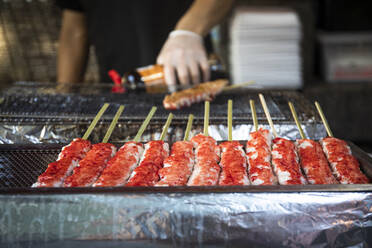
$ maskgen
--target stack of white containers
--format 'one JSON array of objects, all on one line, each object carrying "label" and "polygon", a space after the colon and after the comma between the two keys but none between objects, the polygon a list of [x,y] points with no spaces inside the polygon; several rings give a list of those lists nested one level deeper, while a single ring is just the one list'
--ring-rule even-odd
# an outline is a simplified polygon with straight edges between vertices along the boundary
[{"label": "stack of white containers", "polygon": [[266,88],[289,88],[294,89],[301,88],[302,84],[301,53],[301,25],[298,16],[293,10],[283,9],[256,9],[258,8],[236,8],[231,20],[230,27],[230,42],[229,46],[230,52],[230,68],[232,79],[234,84],[245,82],[251,80],[255,80],[257,84]]}]

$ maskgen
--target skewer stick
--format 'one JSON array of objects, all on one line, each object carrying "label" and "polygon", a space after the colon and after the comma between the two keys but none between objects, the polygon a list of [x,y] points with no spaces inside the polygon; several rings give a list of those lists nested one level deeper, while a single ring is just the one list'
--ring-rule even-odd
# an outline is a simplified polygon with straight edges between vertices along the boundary
[{"label": "skewer stick", "polygon": [[258,124],[257,115],[256,111],[255,104],[254,100],[250,100],[250,105],[252,116],[254,127],[256,132],[257,130],[258,132]]},{"label": "skewer stick", "polygon": [[301,124],[298,118],[298,116],[294,107],[293,103],[289,101],[288,103],[293,117],[298,128],[300,135],[302,139],[306,139],[305,133],[304,132],[301,126]]},{"label": "skewer stick", "polygon": [[209,101],[205,101],[205,108],[204,123],[204,135],[207,136],[208,136],[208,132],[209,120],[210,102]]},{"label": "skewer stick", "polygon": [[227,86],[226,85],[223,89],[223,91],[226,91],[242,87],[250,85],[255,84],[255,81],[249,81],[247,82],[242,83],[238,84],[235,84]]},{"label": "skewer stick", "polygon": [[230,98],[230,100],[228,100],[228,141],[232,141],[232,116],[233,106],[233,102]]},{"label": "skewer stick", "polygon": [[189,136],[192,126],[192,124],[194,117],[192,114],[189,114],[187,125],[186,130],[185,129],[184,141],[188,141],[189,140]]},{"label": "skewer stick", "polygon": [[115,128],[119,118],[123,111],[125,107],[124,105],[120,105],[120,106],[115,115],[105,135],[102,141],[102,143],[107,143],[114,129]]},{"label": "skewer stick", "polygon": [[267,119],[274,135],[274,137],[278,137],[278,135],[274,127],[274,125],[269,111],[264,97],[262,94],[259,94],[259,97],[263,108]]},{"label": "skewer stick", "polygon": [[97,123],[104,113],[108,107],[109,105],[109,103],[105,103],[101,108],[93,120],[83,136],[82,139],[87,140],[85,139],[89,139],[88,138],[95,127]]},{"label": "skewer stick", "polygon": [[169,113],[167,120],[164,126],[161,134],[160,139],[161,140],[163,141],[167,133],[169,127],[171,123],[173,116],[173,114],[171,113]]},{"label": "skewer stick", "polygon": [[142,124],[135,137],[132,141],[139,142],[142,135],[150,121],[157,109],[155,106],[153,107],[152,108],[148,114],[146,118]]},{"label": "skewer stick", "polygon": [[334,137],[327,120],[320,105],[317,101],[315,101],[315,105],[322,120],[324,126],[325,126],[327,133],[329,137]]}]

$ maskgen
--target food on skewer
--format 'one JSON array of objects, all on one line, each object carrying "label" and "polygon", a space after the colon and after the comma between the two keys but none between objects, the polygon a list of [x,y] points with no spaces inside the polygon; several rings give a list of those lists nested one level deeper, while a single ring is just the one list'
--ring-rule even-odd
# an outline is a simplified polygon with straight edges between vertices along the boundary
[{"label": "food on skewer", "polygon": [[77,138],[73,140],[70,144],[62,148],[61,152],[58,156],[57,161],[50,163],[47,168],[46,171],[39,176],[37,182],[32,185],[32,187],[61,187],[66,177],[70,176],[73,170],[78,164],[78,162],[86,156],[87,152],[91,149],[92,145],[87,139],[94,128],[98,121],[106,110],[110,104],[105,103],[95,117],[82,138]]},{"label": "food on skewer", "polygon": [[208,136],[209,116],[209,103],[207,100],[205,103],[204,132],[204,134],[199,134],[193,137],[190,141],[194,144],[195,150],[195,162],[194,169],[187,184],[189,186],[204,186],[215,185],[218,183],[220,171],[220,167],[218,163],[220,159],[220,149],[216,141],[212,137]]},{"label": "food on skewer", "polygon": [[218,94],[219,94],[228,83],[228,81],[224,79],[220,79],[214,81],[203,83],[188,89],[176,92],[169,95],[166,95],[163,101],[163,105],[165,109],[173,110],[183,108],[181,107],[189,106],[194,103],[198,102],[207,101],[211,101]]},{"label": "food on skewer", "polygon": [[323,152],[321,145],[317,142],[306,138],[305,134],[303,131],[293,104],[289,101],[289,106],[291,110],[292,114],[301,136],[301,139],[297,140],[295,143],[298,154],[300,158],[300,163],[305,175],[307,179],[310,184],[337,184],[338,182],[333,176],[327,160]]},{"label": "food on skewer", "polygon": [[295,145],[289,140],[282,138],[276,137],[278,136],[273,125],[271,117],[267,107],[266,102],[262,94],[259,94],[260,100],[264,110],[266,116],[268,120],[272,130],[275,137],[273,141],[272,154],[272,163],[273,167],[278,179],[279,184],[284,185],[305,184],[307,183],[301,171],[298,156]]},{"label": "food on skewer", "polygon": [[118,186],[122,186],[126,184],[133,170],[137,167],[144,150],[143,144],[138,142],[143,133],[152,117],[156,111],[156,107],[153,107],[148,114],[146,118],[142,124],[138,132],[133,141],[129,141],[121,147],[113,158],[108,162],[106,167],[97,181],[92,185],[96,187]]},{"label": "food on skewer", "polygon": [[185,134],[184,140],[175,142],[172,146],[171,153],[169,157],[165,159],[163,168],[159,170],[160,181],[154,186],[182,186],[186,185],[189,178],[193,170],[195,159],[193,143],[190,141],[188,141],[189,137],[189,133],[192,125],[193,116],[190,113]]},{"label": "food on skewer", "polygon": [[358,160],[351,154],[351,150],[345,141],[332,137],[325,137],[320,142],[331,166],[335,175],[341,184],[362,184],[369,183],[369,179],[362,173],[360,169]]},{"label": "food on skewer", "polygon": [[251,109],[253,121],[254,123],[255,131],[250,133],[246,145],[246,153],[248,164],[248,173],[250,181],[253,185],[273,185],[277,184],[277,180],[274,174],[271,164],[271,151],[272,137],[269,131],[261,128],[259,130],[254,101],[250,100]]},{"label": "food on skewer", "polygon": [[76,138],[68,145],[62,148],[62,150],[58,157],[57,161],[50,163],[47,168],[46,171],[39,176],[37,182],[32,185],[32,187],[61,187],[64,181],[67,176],[71,175],[73,169],[77,166],[79,161],[85,157],[87,153],[91,148],[91,143],[88,141],[80,138]]},{"label": "food on skewer", "polygon": [[151,141],[145,144],[145,149],[142,156],[141,160],[138,166],[133,171],[130,177],[126,186],[154,186],[159,180],[159,171],[163,166],[164,160],[168,157],[169,153],[169,144],[163,141],[164,139],[173,116],[174,115],[170,114],[164,127],[161,136],[160,140],[155,141]]},{"label": "food on skewer", "polygon": [[320,142],[322,146],[324,152],[331,166],[333,173],[341,184],[361,184],[370,183],[370,180],[361,172],[359,163],[357,159],[352,155],[351,150],[347,143],[340,139],[334,138],[332,132],[325,116],[319,103],[315,101],[315,105],[326,129],[327,133],[329,137],[323,138]]},{"label": "food on skewer", "polygon": [[72,175],[66,178],[64,182],[64,187],[83,187],[92,186],[93,184],[98,178],[106,166],[108,161],[114,156],[116,152],[116,148],[113,144],[107,143],[108,140],[121,114],[125,107],[121,105],[118,110],[104,138],[101,143],[95,144],[93,145],[91,150],[87,153],[86,157],[79,162],[78,166],[74,168]]},{"label": "food on skewer", "polygon": [[232,100],[228,100],[228,141],[224,142],[219,145],[221,150],[221,158],[220,162],[221,170],[221,174],[219,180],[219,184],[224,186],[229,185],[248,185],[250,184],[247,173],[247,163],[245,153],[241,144],[237,141],[232,141]]}]

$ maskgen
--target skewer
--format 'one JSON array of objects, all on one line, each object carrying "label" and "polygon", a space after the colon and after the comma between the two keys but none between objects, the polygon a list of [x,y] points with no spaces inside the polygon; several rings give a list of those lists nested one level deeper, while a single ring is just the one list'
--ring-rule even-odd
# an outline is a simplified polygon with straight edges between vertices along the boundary
[{"label": "skewer", "polygon": [[256,132],[257,130],[258,132],[258,124],[257,115],[256,111],[255,104],[254,100],[250,100],[250,105],[252,116],[254,127]]},{"label": "skewer", "polygon": [[324,125],[326,129],[327,133],[329,137],[334,137],[334,136],[331,130],[327,120],[324,114],[320,105],[317,101],[315,101],[315,105],[321,118]]},{"label": "skewer", "polygon": [[123,111],[125,107],[124,105],[120,105],[120,106],[115,115],[105,135],[102,141],[102,143],[107,143],[117,123],[119,118]]},{"label": "skewer", "polygon": [[157,109],[155,106],[153,107],[152,108],[148,114],[146,118],[142,124],[135,137],[132,141],[139,142],[140,139],[142,135],[150,121]]},{"label": "skewer", "polygon": [[189,136],[192,126],[192,124],[194,116],[191,114],[189,114],[187,125],[185,132],[184,139],[182,140],[187,141],[189,140]]},{"label": "skewer", "polygon": [[298,116],[295,110],[293,103],[289,101],[288,103],[293,117],[297,126],[298,129],[301,137],[302,139],[306,139],[305,133],[304,132],[301,126],[301,123],[299,121]]},{"label": "skewer", "polygon": [[279,136],[278,135],[274,127],[274,125],[269,111],[264,97],[262,94],[259,94],[259,97],[263,108],[267,119],[272,130],[273,134],[275,138]]},{"label": "skewer", "polygon": [[160,139],[161,140],[163,141],[167,133],[169,127],[171,123],[173,116],[173,114],[171,113],[169,113],[167,120],[164,126],[161,134]]},{"label": "skewer", "polygon": [[222,91],[226,91],[242,87],[250,85],[255,84],[255,81],[249,81],[247,82],[242,83],[238,84],[237,84],[226,86],[224,87]]},{"label": "skewer", "polygon": [[83,136],[82,139],[87,140],[91,133],[95,127],[97,123],[108,107],[109,105],[109,103],[105,103],[101,108],[93,120]]},{"label": "skewer", "polygon": [[204,123],[204,135],[207,136],[208,136],[208,132],[209,120],[210,104],[210,102],[209,101],[205,101],[205,108]]},{"label": "skewer", "polygon": [[232,116],[233,102],[230,98],[230,100],[228,100],[228,141],[232,141]]}]

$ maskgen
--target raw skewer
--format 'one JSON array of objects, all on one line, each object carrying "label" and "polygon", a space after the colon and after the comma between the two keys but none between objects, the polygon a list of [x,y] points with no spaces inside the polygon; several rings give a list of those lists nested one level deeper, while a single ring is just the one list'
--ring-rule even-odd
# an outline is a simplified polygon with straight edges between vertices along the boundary
[{"label": "raw skewer", "polygon": [[250,99],[250,104],[252,115],[253,122],[255,127],[255,131],[250,133],[248,140],[246,144],[246,153],[248,165],[248,173],[250,181],[253,185],[272,185],[277,184],[277,180],[273,172],[271,164],[271,151],[272,137],[268,129],[258,128],[258,123],[254,101]]},{"label": "raw skewer", "polygon": [[122,186],[126,184],[130,176],[133,171],[138,165],[141,157],[142,157],[144,150],[143,143],[138,142],[152,117],[156,110],[154,106],[147,116],[137,133],[135,140],[127,142],[121,147],[112,159],[108,162],[107,166],[93,186],[97,187],[114,186]]},{"label": "raw skewer", "polygon": [[303,130],[301,126],[301,123],[299,121],[298,116],[296,112],[292,102],[289,101],[288,103],[293,117],[298,128],[301,138],[304,139],[306,138]]},{"label": "raw skewer", "polygon": [[184,139],[182,140],[187,141],[189,140],[189,136],[192,126],[192,124],[194,117],[192,114],[189,114],[187,125],[185,132]]},{"label": "raw skewer", "polygon": [[112,144],[106,143],[108,140],[125,106],[121,105],[118,110],[109,127],[104,138],[103,137],[102,143],[95,144],[92,148],[87,154],[85,158],[80,161],[78,167],[74,168],[72,176],[67,177],[64,183],[64,187],[81,187],[92,186],[97,180],[107,165],[107,162],[115,155],[116,151],[116,147]]},{"label": "raw skewer", "polygon": [[167,132],[172,119],[173,115],[174,114],[170,113],[166,122],[164,126],[160,140],[151,141],[145,144],[145,150],[143,154],[139,165],[133,171],[130,177],[126,186],[154,186],[159,180],[159,169],[163,168],[163,164],[164,160],[168,157],[169,153],[169,145],[163,141]]},{"label": "raw skewer", "polygon": [[90,135],[92,131],[95,127],[97,123],[103,114],[105,112],[109,105],[108,103],[105,103],[95,117],[86,131],[82,138],[82,139],[87,140]]},{"label": "raw skewer", "polygon": [[228,141],[232,141],[232,112],[233,106],[233,102],[230,98],[230,100],[228,100]]},{"label": "raw skewer", "polygon": [[76,138],[67,146],[63,147],[58,157],[57,161],[49,164],[45,172],[41,174],[38,178],[37,182],[32,185],[32,187],[61,187],[66,177],[70,176],[73,170],[78,164],[79,161],[85,157],[87,153],[92,147],[91,143],[87,140],[92,131],[99,120],[110,104],[105,103],[101,108],[95,117],[82,138]]},{"label": "raw skewer", "polygon": [[204,129],[204,134],[199,134],[195,136],[191,139],[195,149],[195,156],[196,162],[194,168],[187,185],[192,186],[199,186],[216,185],[218,182],[220,171],[220,167],[218,163],[220,159],[220,149],[216,141],[212,137],[208,136],[209,116],[209,112],[210,106],[209,101],[206,101],[205,104]]},{"label": "raw skewer", "polygon": [[300,163],[308,182],[311,184],[338,184],[337,180],[333,176],[327,160],[323,152],[321,145],[317,142],[311,139],[307,139],[303,131],[300,123],[298,119],[298,116],[292,102],[288,102],[291,112],[301,136],[301,139],[295,141],[296,148],[300,159]]},{"label": "raw skewer", "polygon": [[273,132],[275,139],[273,140],[272,157],[272,164],[275,172],[278,178],[279,184],[283,185],[302,184],[306,184],[306,180],[302,174],[298,160],[298,155],[296,151],[295,145],[289,140],[282,138],[278,137],[276,132],[268,109],[263,95],[259,94],[260,99],[266,116]]},{"label": "raw skewer", "polygon": [[249,181],[247,173],[247,164],[246,157],[244,152],[243,147],[238,141],[232,141],[232,107],[233,103],[232,100],[228,100],[228,141],[221,143],[219,146],[221,150],[221,161],[220,159],[221,174],[219,180],[219,185],[225,185],[223,186],[232,185],[249,185]]},{"label": "raw skewer", "polygon": [[254,100],[250,100],[250,105],[252,116],[254,127],[256,132],[257,130],[258,132],[258,124],[257,115],[256,111],[255,104]]},{"label": "raw skewer", "polygon": [[326,129],[327,133],[329,137],[334,137],[327,120],[324,114],[320,105],[317,101],[315,101],[315,105],[322,120],[323,124]]},{"label": "raw skewer", "polygon": [[270,113],[265,100],[264,96],[261,94],[259,94],[259,97],[267,119],[271,128],[272,132],[273,133],[275,138],[279,136],[278,135],[275,129]]},{"label": "raw skewer", "polygon": [[195,162],[195,157],[193,149],[193,143],[190,141],[188,141],[189,137],[189,133],[192,126],[193,116],[194,115],[190,114],[188,120],[184,140],[175,142],[172,146],[171,153],[169,157],[164,160],[164,167],[159,170],[160,181],[154,186],[185,186],[193,170]]},{"label": "raw skewer", "polygon": [[203,132],[205,136],[208,136],[209,119],[210,103],[209,101],[205,101],[205,105],[204,122],[204,128]]},{"label": "raw skewer", "polygon": [[324,152],[331,166],[333,173],[337,179],[341,184],[363,184],[368,183],[371,181],[361,172],[359,163],[357,159],[353,156],[350,148],[348,144],[343,140],[335,138],[332,133],[324,114],[318,102],[315,102],[316,107],[327,131],[329,137],[323,138],[320,142],[322,146]]}]

